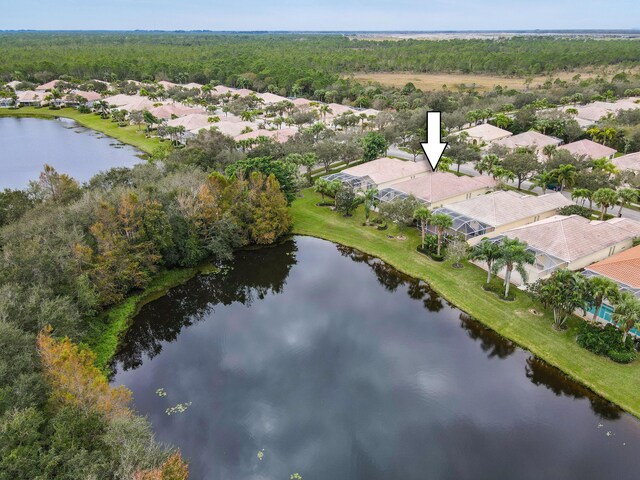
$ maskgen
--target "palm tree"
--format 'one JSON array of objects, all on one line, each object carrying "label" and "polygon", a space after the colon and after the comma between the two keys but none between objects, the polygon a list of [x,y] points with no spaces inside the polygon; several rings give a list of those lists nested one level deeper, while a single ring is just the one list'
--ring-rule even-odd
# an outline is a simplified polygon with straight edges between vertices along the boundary
[{"label": "palm tree", "polygon": [[601,133],[601,129],[599,127],[595,126],[586,130],[586,132],[591,138],[595,143],[600,137]]},{"label": "palm tree", "polygon": [[634,296],[631,292],[623,292],[620,296],[613,313],[613,320],[616,325],[623,330],[623,335],[622,339],[623,345],[626,341],[627,335],[632,328],[639,326],[640,322],[640,300]]},{"label": "palm tree", "polygon": [[499,244],[488,239],[489,238],[485,238],[480,242],[472,247],[470,253],[470,259],[476,261],[482,261],[486,263],[488,272],[487,277],[487,284],[491,283],[493,265],[500,255],[501,249]]},{"label": "palm tree", "polygon": [[608,142],[612,141],[616,138],[617,134],[617,132],[614,128],[610,127],[605,127],[600,133],[600,138],[602,142],[602,144],[606,146]]},{"label": "palm tree", "polygon": [[555,271],[549,278],[536,282],[531,290],[533,294],[545,307],[549,307],[553,308],[554,326],[558,330],[563,328],[569,316],[576,310],[583,310],[586,314],[586,306],[590,303],[589,296],[589,287],[587,278],[579,273],[564,268]]},{"label": "palm tree", "polygon": [[549,145],[545,145],[543,148],[543,153],[547,158],[549,160],[551,159],[554,153],[557,149],[556,145],[551,144]]},{"label": "palm tree", "polygon": [[325,120],[327,115],[333,113],[333,112],[330,106],[326,104],[322,104],[318,109],[319,112],[324,123]]},{"label": "palm tree", "polygon": [[500,181],[507,183],[516,179],[515,173],[499,165],[492,167],[491,174],[495,180]]},{"label": "palm tree", "polygon": [[419,206],[414,212],[414,218],[419,221],[421,232],[421,247],[424,251],[425,239],[427,227],[431,218],[431,212],[428,208],[424,206]]},{"label": "palm tree", "polygon": [[602,159],[593,160],[591,164],[594,171],[601,171],[605,172],[609,174],[609,176],[615,175],[618,171],[616,167],[609,159],[605,158],[600,158]]},{"label": "palm tree", "polygon": [[577,188],[572,191],[571,198],[572,200],[576,200],[581,199],[581,205],[584,206],[585,201],[589,199],[590,205],[590,210],[592,206],[592,199],[593,193],[591,190],[584,188]]},{"label": "palm tree", "polygon": [[100,100],[95,102],[94,103],[94,109],[100,113],[101,118],[106,119],[109,115],[110,108],[109,104],[105,101],[104,100]]},{"label": "palm tree", "polygon": [[155,117],[152,113],[147,110],[143,111],[144,122],[146,125],[147,131],[147,135],[149,135],[150,131],[154,124],[156,124],[160,123],[159,119]]},{"label": "palm tree", "polygon": [[511,276],[514,269],[520,274],[522,281],[526,283],[528,279],[528,274],[524,265],[531,265],[535,263],[536,256],[532,251],[528,250],[528,246],[526,242],[521,242],[518,238],[512,239],[504,237],[499,245],[500,249],[499,257],[495,261],[493,267],[493,274],[504,268],[506,269],[504,280],[505,291],[504,298],[508,297]]},{"label": "palm tree", "polygon": [[622,215],[623,208],[631,203],[635,202],[638,198],[638,194],[636,190],[632,188],[622,188],[618,190],[618,202],[620,206],[619,212],[617,213],[620,218]]},{"label": "palm tree", "polygon": [[363,195],[363,204],[365,216],[365,221],[368,226],[369,220],[371,210],[376,207],[379,201],[377,197],[378,193],[378,189],[374,188],[370,188],[365,191]]},{"label": "palm tree", "polygon": [[601,213],[600,220],[604,220],[606,214],[609,207],[615,204],[618,200],[618,194],[615,190],[608,188],[601,188],[593,193],[593,201],[600,205]]},{"label": "palm tree", "polygon": [[549,183],[551,183],[554,179],[554,175],[548,171],[544,171],[532,178],[532,188],[538,187],[542,189],[543,194],[546,194],[548,187]]},{"label": "palm tree", "polygon": [[325,203],[325,195],[328,194],[329,181],[323,178],[318,178],[320,179],[317,179],[314,186],[314,190],[321,195],[323,206]]},{"label": "palm tree", "polygon": [[512,122],[512,121],[506,114],[502,113],[499,113],[495,115],[494,120],[497,127],[500,128],[507,129]]},{"label": "palm tree", "polygon": [[490,171],[501,162],[498,156],[494,154],[487,154],[481,159],[477,162],[475,168],[481,175],[485,172],[492,172]]},{"label": "palm tree", "polygon": [[571,186],[575,183],[576,171],[577,171],[575,166],[570,164],[562,164],[557,168],[552,171],[553,176],[560,185],[560,191],[564,191],[563,190],[565,186]]},{"label": "palm tree", "polygon": [[588,283],[590,295],[593,299],[593,304],[595,309],[593,315],[593,320],[596,320],[600,309],[605,299],[614,304],[619,295],[619,288],[618,284],[609,278],[599,276],[595,276],[588,279]]},{"label": "palm tree", "polygon": [[437,230],[437,255],[441,257],[441,248],[443,235],[445,229],[450,228],[453,224],[453,219],[449,215],[440,213],[438,214],[434,214],[431,218],[431,224],[435,226]]}]

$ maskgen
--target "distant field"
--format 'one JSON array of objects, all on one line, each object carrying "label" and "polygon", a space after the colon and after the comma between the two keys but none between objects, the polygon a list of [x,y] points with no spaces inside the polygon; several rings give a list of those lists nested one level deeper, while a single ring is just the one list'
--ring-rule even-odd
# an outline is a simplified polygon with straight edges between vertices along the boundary
[{"label": "distant field", "polygon": [[[449,74],[445,73],[441,74],[398,72],[390,73],[372,73],[354,74],[353,78],[361,82],[374,81],[384,85],[401,87],[410,82],[422,90],[440,90],[445,85],[452,90],[457,86],[463,84],[467,86],[475,85],[480,90],[491,90],[497,85],[519,89],[524,88],[526,79],[523,78],[473,74]],[[544,76],[534,77],[531,86],[540,85],[548,79],[560,78],[564,80],[569,80],[577,73],[573,72],[560,72],[551,76]],[[582,78],[592,77],[598,74],[594,72],[581,72]]]}]

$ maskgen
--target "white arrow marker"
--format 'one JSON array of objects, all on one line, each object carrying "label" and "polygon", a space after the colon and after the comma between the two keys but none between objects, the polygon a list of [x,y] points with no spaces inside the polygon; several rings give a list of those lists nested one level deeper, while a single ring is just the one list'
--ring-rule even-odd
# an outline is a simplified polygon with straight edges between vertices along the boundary
[{"label": "white arrow marker", "polygon": [[426,132],[427,134],[426,143],[421,143],[422,148],[434,172],[436,169],[443,153],[448,144],[441,141],[441,112],[437,111],[433,111],[431,112],[427,112],[426,125]]}]

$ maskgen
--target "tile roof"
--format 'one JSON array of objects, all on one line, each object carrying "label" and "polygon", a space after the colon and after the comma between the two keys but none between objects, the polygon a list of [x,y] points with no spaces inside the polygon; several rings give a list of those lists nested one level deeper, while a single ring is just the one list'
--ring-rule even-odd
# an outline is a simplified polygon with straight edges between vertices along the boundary
[{"label": "tile roof", "polygon": [[173,115],[179,117],[192,114],[206,114],[202,108],[189,107],[185,105],[178,103],[169,103],[157,107],[153,107],[148,111],[158,118],[167,119],[171,119]]},{"label": "tile roof", "polygon": [[233,122],[225,121],[223,117],[219,122],[211,123],[210,126],[214,127],[223,134],[233,137],[240,135],[245,128],[249,127],[253,130],[258,130],[258,127],[256,123],[245,121]]},{"label": "tile roof", "polygon": [[168,121],[166,125],[174,127],[179,126],[184,126],[187,131],[190,131],[204,129],[208,129],[216,124],[208,122],[209,115],[204,114],[200,114],[190,114],[174,119]]},{"label": "tile roof", "polygon": [[521,227],[510,230],[503,234],[511,238],[517,238],[528,243],[532,247],[564,261],[571,262],[610,247],[620,242],[640,236],[640,223],[626,218],[616,218],[605,221],[589,220],[578,215],[566,216],[558,215]]},{"label": "tile roof", "polygon": [[179,86],[178,84],[172,82],[161,80],[163,81],[158,81],[157,84],[162,86],[166,89],[164,90],[168,90],[171,88]]},{"label": "tile roof", "polygon": [[295,106],[300,107],[308,106],[311,102],[310,100],[303,98],[295,98],[297,99],[290,100]]},{"label": "tile roof", "polygon": [[286,129],[274,130],[270,130],[260,129],[233,137],[237,141],[248,139],[253,139],[261,137],[273,138],[276,142],[282,143],[286,142],[290,138],[294,136],[298,133],[296,129],[290,128],[284,128]]},{"label": "tile roof", "polygon": [[28,102],[43,101],[47,93],[43,91],[35,91],[30,90],[24,91],[16,92],[17,100],[19,102]]},{"label": "tile roof", "polygon": [[559,149],[563,149],[568,151],[574,155],[583,156],[593,160],[605,157],[607,158],[617,153],[617,150],[600,144],[587,139],[584,139],[558,147]]},{"label": "tile roof", "polygon": [[612,161],[617,168],[621,170],[632,170],[640,172],[640,152],[637,152],[615,158]]},{"label": "tile roof", "polygon": [[425,200],[430,203],[436,202],[460,195],[480,190],[494,188],[496,184],[495,180],[488,176],[477,176],[473,177],[465,176],[458,176],[449,172],[431,172],[418,178],[414,178],[390,185],[390,188],[409,194]]},{"label": "tile roof", "polygon": [[147,98],[139,95],[117,94],[103,99],[110,105],[121,106],[134,103]]},{"label": "tile roof", "polygon": [[69,95],[77,95],[82,97],[87,101],[96,101],[101,99],[102,97],[99,93],[91,91],[72,90]]},{"label": "tile roof", "polygon": [[49,82],[41,85],[40,85],[35,88],[36,91],[41,91],[47,90],[54,89],[60,81],[61,80],[53,80]]},{"label": "tile roof", "polygon": [[534,216],[553,211],[573,203],[560,192],[556,192],[538,196],[528,195],[513,191],[499,191],[494,192],[469,199],[464,201],[446,205],[447,209],[474,219],[486,225],[496,227],[510,224]]},{"label": "tile roof", "polygon": [[271,93],[267,92],[263,93],[257,93],[256,96],[264,101],[264,103],[268,105],[271,104],[276,104],[283,101],[289,100],[285,97]]},{"label": "tile roof", "polygon": [[469,133],[469,137],[474,138],[480,139],[486,142],[496,141],[513,135],[511,132],[497,127],[487,123],[484,123],[461,131],[457,133],[458,135],[463,132]]},{"label": "tile roof", "polygon": [[533,147],[540,149],[547,145],[558,145],[562,142],[560,139],[542,134],[532,130],[531,131],[525,132],[495,141],[494,143],[513,149],[520,147]]},{"label": "tile roof", "polygon": [[592,271],[634,288],[640,289],[640,245],[636,247],[626,250],[594,264],[588,267],[588,270]]},{"label": "tile roof", "polygon": [[431,167],[424,161],[413,162],[385,157],[345,169],[343,172],[357,177],[368,177],[377,184],[381,184],[403,179],[410,176],[425,174],[431,171]]}]

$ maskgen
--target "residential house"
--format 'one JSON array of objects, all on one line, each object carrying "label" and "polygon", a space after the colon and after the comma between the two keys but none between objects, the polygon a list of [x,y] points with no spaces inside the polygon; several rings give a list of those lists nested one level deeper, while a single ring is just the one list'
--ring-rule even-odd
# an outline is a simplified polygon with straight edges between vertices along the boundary
[{"label": "residential house", "polygon": [[163,81],[158,81],[157,84],[161,86],[166,90],[168,90],[175,87],[178,87],[179,85],[175,83],[167,81],[161,80]]},{"label": "residential house", "polygon": [[169,119],[194,114],[206,114],[203,108],[190,107],[180,103],[168,103],[150,108],[149,112],[159,119]]},{"label": "residential house", "polygon": [[91,108],[95,102],[101,99],[101,95],[97,92],[89,91],[73,90],[61,99],[60,100],[67,106],[77,106],[83,103],[87,106]]},{"label": "residential house", "polygon": [[261,99],[264,103],[266,105],[271,105],[279,103],[284,101],[288,101],[289,100],[285,97],[271,93],[267,92],[263,93],[257,93],[256,96]]},{"label": "residential house", "polygon": [[219,131],[224,134],[231,137],[236,137],[242,134],[244,130],[250,129],[253,131],[259,129],[258,124],[253,122],[243,121],[227,121],[223,116],[220,121],[210,125],[213,126]]},{"label": "residential house", "polygon": [[640,152],[633,153],[618,157],[613,159],[612,162],[617,168],[619,170],[629,170],[634,171],[640,173]]},{"label": "residential house", "polygon": [[[586,267],[582,274],[589,278],[598,276],[610,279],[619,285],[620,291],[631,293],[640,299],[640,245],[614,255],[610,257]],[[597,316],[608,322],[612,322],[613,306],[606,300],[597,313]],[[596,312],[593,307],[590,312],[592,314]]]},{"label": "residential house", "polygon": [[10,88],[15,91],[18,88],[16,87],[22,83],[23,82],[15,80],[5,84],[5,86]]},{"label": "residential house", "polygon": [[568,151],[573,155],[579,157],[585,157],[592,160],[604,158],[609,159],[613,159],[618,150],[614,149],[587,139],[583,139],[578,141],[563,145],[557,148]]},{"label": "residential house", "polygon": [[396,183],[425,176],[432,171],[431,166],[425,161],[411,162],[392,158],[385,157],[351,167],[345,169],[339,172],[325,176],[324,178],[330,181],[337,180],[344,184],[348,184],[357,189],[377,188],[382,189]]},{"label": "residential house", "polygon": [[510,137],[513,135],[511,132],[497,127],[487,123],[483,123],[461,131],[456,133],[456,135],[460,135],[466,133],[469,142],[475,145],[483,145]]},{"label": "residential house", "polygon": [[272,139],[279,143],[284,143],[298,133],[297,129],[291,128],[282,128],[284,129],[274,130],[258,129],[253,131],[235,136],[233,140],[239,141],[251,139],[257,139],[261,137],[264,137]]},{"label": "residential house", "polygon": [[167,121],[166,125],[170,127],[176,127],[183,126],[186,132],[185,139],[196,136],[199,131],[209,129],[216,124],[209,122],[209,115],[201,113],[195,113],[172,119]]},{"label": "residential house", "polygon": [[493,142],[495,144],[504,146],[511,150],[514,150],[521,147],[529,148],[535,151],[542,160],[543,157],[543,151],[544,147],[550,145],[559,146],[563,140],[550,136],[532,130],[501,139]]},{"label": "residential house", "polygon": [[[616,218],[605,221],[590,220],[578,215],[566,216],[557,215],[528,225],[506,231],[494,240],[498,241],[504,237],[525,241],[536,256],[535,265],[527,266],[528,282],[534,282],[539,279],[547,277],[557,270],[563,268],[577,271],[632,247],[634,239],[640,237],[640,223],[626,218]],[[523,284],[522,278],[515,271],[511,280],[517,284]]]},{"label": "residential house", "polygon": [[488,176],[458,176],[450,172],[427,172],[426,175],[393,183],[389,186],[379,191],[378,198],[381,202],[388,202],[400,198],[406,198],[411,194],[432,208],[439,207],[447,203],[453,203],[488,193],[496,186],[496,181]]},{"label": "residential house", "polygon": [[234,94],[235,90],[236,89],[222,85],[217,85],[213,89],[217,95],[225,95],[228,93]]},{"label": "residential house", "polygon": [[19,91],[21,92],[16,92],[17,96],[16,105],[19,106],[40,106],[44,100],[47,93],[44,91]]},{"label": "residential house", "polygon": [[38,86],[34,89],[37,91],[43,92],[45,91],[49,91],[56,88],[57,86],[61,81],[59,80],[53,80],[51,81],[46,83]]},{"label": "residential house", "polygon": [[574,204],[560,192],[554,192],[539,196],[527,195],[511,190],[506,191],[500,190],[484,195],[476,196],[467,200],[454,203],[448,203],[433,212],[446,214],[452,217],[453,225],[448,233],[452,234],[463,235],[470,244],[475,244],[485,237],[492,237],[509,230],[557,215],[559,209]]}]

